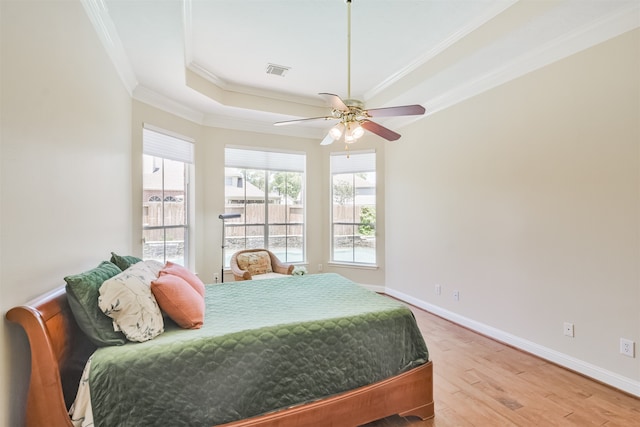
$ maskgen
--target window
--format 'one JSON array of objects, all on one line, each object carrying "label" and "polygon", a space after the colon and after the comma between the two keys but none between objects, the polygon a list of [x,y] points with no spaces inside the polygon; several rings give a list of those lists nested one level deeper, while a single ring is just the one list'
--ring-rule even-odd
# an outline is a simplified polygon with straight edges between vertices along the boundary
[{"label": "window", "polygon": [[193,162],[193,143],[144,127],[143,133],[143,258],[157,260],[163,262],[170,261],[187,266],[188,258],[189,215],[188,203],[190,167]]},{"label": "window", "polygon": [[225,214],[241,214],[239,218],[223,220],[224,234],[224,263],[227,268],[232,254],[241,249],[266,248],[273,252],[281,261],[289,263],[305,261],[304,197],[305,169],[306,155],[298,153],[267,151],[226,147],[225,152]]},{"label": "window", "polygon": [[331,221],[331,258],[333,262],[362,264],[376,264],[376,159],[375,152],[351,152],[348,156],[343,153],[332,154],[330,159],[331,177],[332,214]]}]

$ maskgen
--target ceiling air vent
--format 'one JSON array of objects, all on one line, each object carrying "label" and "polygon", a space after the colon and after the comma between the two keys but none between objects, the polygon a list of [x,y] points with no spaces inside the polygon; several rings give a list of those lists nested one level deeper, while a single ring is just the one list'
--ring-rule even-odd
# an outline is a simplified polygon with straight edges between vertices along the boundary
[{"label": "ceiling air vent", "polygon": [[266,68],[266,73],[283,77],[290,68],[290,67],[283,66],[269,63]]}]

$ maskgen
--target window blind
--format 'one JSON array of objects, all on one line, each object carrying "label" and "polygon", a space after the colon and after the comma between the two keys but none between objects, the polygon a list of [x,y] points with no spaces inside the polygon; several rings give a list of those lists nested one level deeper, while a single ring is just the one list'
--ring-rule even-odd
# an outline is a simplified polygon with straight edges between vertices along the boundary
[{"label": "window blind", "polygon": [[252,149],[225,147],[225,166],[230,167],[244,169],[251,169],[292,172],[304,172],[306,156],[299,153],[271,151]]},{"label": "window blind", "polygon": [[166,159],[190,163],[194,163],[194,144],[189,141],[150,129],[146,127],[143,130],[143,153],[149,155]]},{"label": "window blind", "polygon": [[357,173],[372,172],[376,170],[376,154],[372,151],[362,151],[360,152],[350,152],[349,157],[344,153],[340,152],[332,153],[330,158],[331,168],[331,174]]}]

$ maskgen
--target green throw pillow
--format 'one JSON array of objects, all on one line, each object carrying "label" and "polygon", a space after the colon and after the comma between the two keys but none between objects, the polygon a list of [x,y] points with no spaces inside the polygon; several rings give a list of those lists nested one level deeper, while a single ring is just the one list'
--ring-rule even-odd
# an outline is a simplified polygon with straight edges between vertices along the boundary
[{"label": "green throw pillow", "polygon": [[132,265],[142,261],[142,259],[132,256],[121,256],[111,251],[111,257],[110,262],[118,266],[123,272]]},{"label": "green throw pillow", "polygon": [[93,342],[98,346],[122,345],[127,341],[123,333],[114,330],[112,319],[103,313],[98,306],[99,289],[105,280],[121,273],[120,268],[111,262],[103,261],[98,267],[82,273],[65,277],[67,297],[69,305],[80,328],[89,338]]}]

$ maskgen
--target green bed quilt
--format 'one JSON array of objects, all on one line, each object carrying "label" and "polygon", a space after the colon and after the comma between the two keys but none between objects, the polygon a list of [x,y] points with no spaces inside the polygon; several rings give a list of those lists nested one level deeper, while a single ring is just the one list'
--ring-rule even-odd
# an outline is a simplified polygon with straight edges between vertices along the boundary
[{"label": "green bed quilt", "polygon": [[167,323],[165,333],[150,341],[98,349],[93,355],[89,380],[94,418],[96,427],[155,426],[209,427],[315,400],[385,379],[424,363],[428,360],[427,348],[410,310],[400,303],[367,290],[336,274],[320,274],[255,281],[236,282],[207,286],[205,323],[201,330],[185,330]]}]

